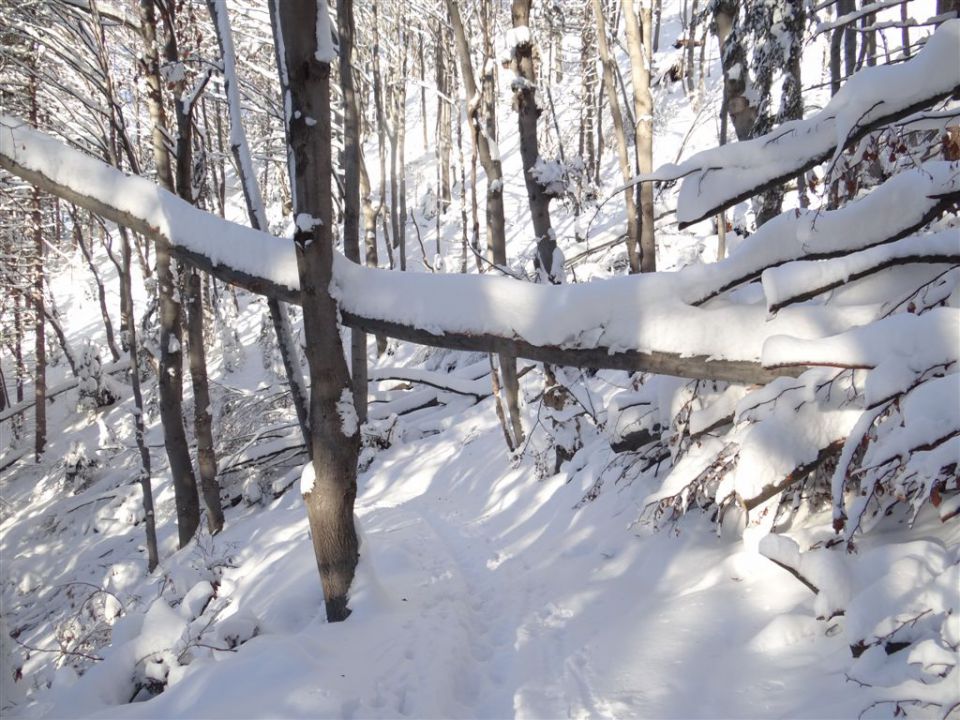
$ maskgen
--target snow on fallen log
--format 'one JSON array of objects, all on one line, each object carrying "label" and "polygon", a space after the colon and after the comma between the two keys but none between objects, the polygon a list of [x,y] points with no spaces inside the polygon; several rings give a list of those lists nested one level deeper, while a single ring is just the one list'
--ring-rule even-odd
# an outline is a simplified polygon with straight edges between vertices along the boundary
[{"label": "snow on fallen log", "polygon": [[[398,272],[361,267],[336,254],[331,292],[339,302],[344,324],[421,344],[454,349],[499,352],[559,365],[644,371],[691,378],[760,383],[801,371],[782,362],[760,366],[761,351],[767,338],[783,334],[803,341],[834,335],[875,320],[876,307],[810,306],[787,308],[770,319],[761,297],[742,303],[720,298],[702,307],[693,307],[686,301],[701,274],[659,273],[554,287],[488,275],[457,275]],[[293,242],[223,220],[195,208],[143,178],[125,174],[11,118],[0,116],[0,166],[43,189],[150,237],[168,239],[177,257],[227,282],[289,302],[299,302],[298,279]],[[930,208],[919,201],[912,210],[925,217]]]},{"label": "snow on fallen log", "polygon": [[769,311],[775,312],[790,304],[809,299],[853,280],[875,273],[892,266],[913,263],[960,263],[960,230],[952,228],[927,235],[909,237],[893,243],[872,248],[834,259],[797,261],[765,270],[762,275],[763,288]]},{"label": "snow on fallen log", "polygon": [[737,285],[760,276],[763,271],[794,260],[831,258],[898,240],[922,228],[960,199],[960,173],[955,162],[930,161],[914,169],[899,173],[866,195],[837,210],[823,211],[801,209],[785,212],[766,223],[742,242],[730,256],[714,264],[689,266],[678,273],[684,278],[684,300],[690,304],[699,304]]},{"label": "snow on fallen log", "polygon": [[0,166],[42,189],[153,239],[165,238],[178,248],[178,257],[217,276],[218,268],[227,281],[261,294],[286,296],[284,300],[298,295],[299,282],[293,243],[222,219],[189,204],[144,177],[129,175],[79,151],[71,149],[55,138],[33,129],[17,118],[0,114]]},{"label": "snow on fallen log", "polygon": [[678,200],[677,216],[681,228],[708,218],[733,205],[839,154],[845,148],[871,131],[930,106],[960,89],[960,18],[942,24],[915,57],[902,64],[865,68],[849,79],[822,110],[808,118],[784,123],[762,137],[717,147],[696,154],[682,163],[665,165],[633,182],[682,179]]},{"label": "snow on fallen log", "polygon": [[[897,433],[891,433],[872,446],[864,462],[874,466],[880,466],[896,458],[911,459],[915,453],[932,450],[949,440],[960,435],[960,414],[957,409],[960,398],[960,374],[955,373],[925,381],[905,394],[900,401],[899,409],[901,425]],[[955,449],[951,453],[953,462],[960,461]],[[935,467],[928,477],[935,477],[939,467]]]},{"label": "snow on fallen log", "polygon": [[874,320],[875,309],[868,307],[792,307],[770,319],[763,304],[717,301],[706,307],[692,307],[682,301],[683,283],[676,273],[658,273],[640,277],[620,277],[577,285],[547,286],[488,275],[433,275],[362,268],[336,256],[334,290],[347,324],[359,324],[370,330],[401,337],[404,327],[415,327],[434,339],[426,343],[471,350],[515,353],[521,357],[565,365],[633,369],[694,378],[742,381],[760,377],[747,367],[757,360],[765,338],[780,333],[807,339],[823,337]]},{"label": "snow on fallen log", "polygon": [[804,341],[789,337],[771,337],[764,343],[762,359],[764,365],[774,367],[780,364],[871,369],[863,389],[866,403],[872,405],[907,389],[913,385],[918,376],[938,366],[955,370],[960,356],[960,309],[943,307],[931,310],[921,315],[906,313],[894,315],[831,337]]},{"label": "snow on fallen log", "polygon": [[375,382],[392,381],[407,382],[426,385],[441,391],[473,397],[478,401],[491,394],[491,382],[487,379],[467,379],[450,375],[452,374],[412,368],[398,368],[390,368],[374,369],[369,372],[368,379]]}]

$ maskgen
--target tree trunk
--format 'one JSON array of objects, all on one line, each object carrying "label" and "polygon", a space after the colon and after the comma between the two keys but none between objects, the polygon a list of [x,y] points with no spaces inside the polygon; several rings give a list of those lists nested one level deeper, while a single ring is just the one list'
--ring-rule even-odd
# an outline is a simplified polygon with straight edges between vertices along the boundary
[{"label": "tree trunk", "polygon": [[[613,67],[613,60],[610,54],[606,35],[605,20],[601,0],[592,0],[595,21],[597,29],[598,47],[603,69],[603,82],[610,108],[617,147],[618,162],[624,183],[628,183],[632,176],[629,153],[620,104],[616,88]],[[633,188],[627,188],[624,192],[627,222],[627,247],[630,272],[635,273],[640,271],[639,256],[639,246],[640,232]]]},{"label": "tree trunk", "polygon": [[26,303],[21,301],[24,297],[18,292],[13,295],[14,338],[15,381],[16,391],[16,400],[18,404],[24,401],[24,382],[26,375],[26,369],[23,354],[24,328],[23,307]]},{"label": "tree trunk", "polygon": [[217,478],[217,461],[213,443],[212,428],[212,415],[205,357],[203,326],[203,298],[200,272],[192,269],[187,276],[189,285],[187,296],[188,318],[188,357],[194,393],[194,419],[197,442],[197,458],[202,493],[208,516],[208,528],[212,536],[223,529],[224,517]]},{"label": "tree trunk", "polygon": [[533,175],[533,169],[539,157],[537,125],[541,111],[536,102],[537,78],[533,56],[534,46],[529,32],[531,0],[513,0],[511,10],[513,28],[528,28],[526,37],[521,36],[512,51],[512,64],[519,81],[514,84],[514,101],[518,116],[521,156],[528,199],[537,246],[535,265],[541,278],[545,281],[556,284],[562,282],[562,267],[554,267],[555,235],[551,225],[549,209],[550,198]]},{"label": "tree trunk", "polygon": [[[152,573],[159,563],[154,504],[152,490],[150,453],[145,440],[144,407],[140,382],[139,365],[139,350],[133,311],[126,314],[124,330],[127,336],[128,349],[130,361],[130,375],[134,406],[133,418],[135,431],[135,440],[140,454],[141,466],[139,475],[145,519],[146,545],[148,561],[148,573]],[[118,229],[121,237],[122,269],[120,276],[120,285],[121,295],[128,307],[133,308],[131,284],[131,250],[128,232],[122,225]]]},{"label": "tree trunk", "polygon": [[115,335],[107,304],[105,288],[92,256],[93,244],[93,234],[90,235],[90,248],[88,249],[84,243],[78,213],[72,213],[73,217],[74,236],[94,279],[97,290],[98,299],[105,330],[108,347],[114,362],[118,361],[121,355],[115,339]]},{"label": "tree trunk", "polygon": [[[197,457],[201,492],[207,511],[208,527],[212,535],[218,533],[223,529],[224,518],[217,478],[217,464],[212,431],[212,418],[204,346],[202,286],[198,270],[186,272],[182,266],[177,269],[181,282],[181,293],[186,299],[186,313],[188,344],[188,359],[194,399],[194,430],[197,447]],[[186,83],[182,80],[174,86],[174,102],[177,130],[176,155],[177,194],[192,206],[196,203],[193,181],[193,100],[187,100]],[[165,54],[168,62],[180,62],[180,57],[175,36],[169,28]],[[170,6],[171,24],[175,25],[173,16],[174,8]]]},{"label": "tree trunk", "polygon": [[439,181],[437,191],[438,215],[446,214],[451,201],[450,161],[451,157],[451,120],[450,105],[444,97],[450,96],[449,70],[447,66],[447,59],[444,26],[445,22],[439,21],[437,27],[437,39],[435,58],[437,101],[437,156]]},{"label": "tree trunk", "polygon": [[[45,316],[51,327],[56,335],[74,377],[78,377],[77,364],[76,357],[67,339],[66,334],[59,319],[59,312],[57,308],[52,293],[48,299],[49,303],[45,304],[44,311]],[[45,277],[44,281],[49,287],[49,282]]]},{"label": "tree trunk", "polygon": [[[239,178],[244,195],[251,227],[267,231],[268,226],[261,188],[257,184],[250,150],[242,120],[239,89],[236,74],[236,58],[226,5],[215,0],[208,0],[208,7],[218,40],[224,65],[224,87],[227,98],[230,121],[230,147],[236,161]],[[293,339],[286,307],[275,298],[268,298],[268,308],[304,444],[309,448],[308,408],[298,349]],[[222,136],[218,113],[218,139]]]},{"label": "tree trunk", "polygon": [[[174,486],[177,517],[179,547],[184,547],[194,536],[200,520],[199,496],[186,438],[182,407],[182,336],[180,303],[176,299],[169,242],[160,240],[156,247],[156,268],[160,315],[159,405],[165,445]],[[174,192],[173,176],[166,141],[165,123],[157,46],[155,0],[140,0],[140,26],[144,44],[143,69],[148,88],[147,102],[152,124],[152,141],[158,181],[167,190]]]},{"label": "tree trunk", "polygon": [[[396,106],[396,118],[394,124],[398,147],[398,165],[397,169],[398,179],[398,226],[399,238],[393,238],[399,247],[401,270],[406,269],[406,221],[407,215],[406,192],[405,155],[406,108],[406,81],[408,58],[408,47],[409,35],[404,28],[398,35],[399,43],[402,49],[402,57],[395,98]],[[401,28],[405,23],[401,22]]]},{"label": "tree trunk", "polygon": [[[624,0],[623,8],[633,82],[635,135],[638,169],[641,174],[652,173],[653,165],[652,143],[653,139],[653,108],[650,87],[650,62],[649,51],[651,47],[652,11],[648,0],[641,0],[641,17],[639,23],[633,0]],[[643,183],[639,185],[640,233],[640,272],[652,272],[656,271],[656,250],[654,228],[653,183]]]},{"label": "tree trunk", "polygon": [[[496,124],[494,112],[494,65],[489,57],[485,63],[482,81],[483,95],[479,96],[468,44],[456,0],[445,0],[453,29],[465,92],[468,99],[467,114],[470,121],[472,140],[487,178],[486,202],[485,209],[488,248],[493,264],[506,268],[507,264],[505,238],[502,167],[499,152],[496,148]],[[499,360],[503,381],[503,388],[514,437],[512,450],[523,442],[524,434],[519,405],[519,390],[515,358],[507,354],[501,354]]]},{"label": "tree trunk", "polygon": [[[352,66],[355,30],[353,0],[338,0],[337,9],[339,36],[339,74],[344,104],[343,113],[344,133],[343,156],[344,180],[343,245],[346,257],[356,263],[360,264],[360,137],[360,117],[359,102],[355,91]],[[351,329],[351,372],[354,402],[360,423],[367,419],[367,334],[361,330]]]},{"label": "tree trunk", "polygon": [[[33,291],[35,347],[35,375],[34,379],[35,405],[35,462],[40,463],[46,444],[46,366],[45,343],[45,323],[43,277],[44,247],[40,191],[35,186],[32,191],[32,205],[31,220],[34,244]],[[36,74],[31,72],[29,89],[31,103],[30,119],[33,126],[38,128],[38,114]]]},{"label": "tree trunk", "polygon": [[690,23],[686,35],[686,45],[684,51],[686,58],[686,73],[685,80],[687,92],[691,94],[694,92],[696,85],[696,78],[694,58],[696,29],[698,21],[698,0],[692,0],[691,7]]},{"label": "tree trunk", "polygon": [[34,284],[33,288],[35,313],[35,387],[35,462],[40,463],[46,444],[46,365],[45,342],[45,321],[43,279],[44,246],[40,194],[39,190],[34,189],[32,193],[33,199],[32,219],[35,247]]},{"label": "tree trunk", "polygon": [[392,270],[395,265],[388,223],[385,213],[387,173],[386,174],[387,135],[386,101],[380,62],[380,54],[381,50],[379,32],[378,3],[374,1],[371,6],[373,34],[373,63],[374,97],[378,143],[379,174],[380,178],[378,208],[376,214],[382,218],[384,233],[384,241],[388,256],[389,266]]},{"label": "tree trunk", "polygon": [[272,0],[271,11],[276,32],[281,81],[288,111],[285,124],[290,152],[291,181],[296,201],[294,211],[298,221],[294,238],[300,281],[311,383],[310,413],[313,483],[302,485],[323,589],[328,621],[342,621],[349,615],[348,592],[355,573],[359,551],[353,516],[359,449],[359,428],[354,410],[351,385],[339,332],[337,306],[329,291],[333,262],[331,172],[330,64],[334,58],[329,36],[317,36],[330,26],[325,0]]},{"label": "tree trunk", "polygon": [[724,101],[738,140],[742,141],[750,138],[757,118],[757,106],[750,101],[751,90],[749,86],[748,63],[746,52],[740,40],[734,35],[733,30],[739,11],[739,0],[721,0],[714,5],[714,18],[724,78]]},{"label": "tree trunk", "polygon": [[590,7],[584,3],[581,33],[581,72],[582,76],[581,115],[579,154],[584,159],[586,177],[592,177],[595,173],[598,161],[594,146],[595,124],[595,107],[593,102],[597,84],[595,39],[597,32],[597,27],[590,14]]},{"label": "tree trunk", "polygon": [[[366,265],[370,267],[378,267],[379,263],[377,244],[376,225],[378,210],[374,205],[371,196],[372,192],[361,145],[359,166],[360,174],[360,191],[363,214],[365,257]],[[382,356],[387,351],[387,338],[382,335],[375,335],[378,356]]]}]

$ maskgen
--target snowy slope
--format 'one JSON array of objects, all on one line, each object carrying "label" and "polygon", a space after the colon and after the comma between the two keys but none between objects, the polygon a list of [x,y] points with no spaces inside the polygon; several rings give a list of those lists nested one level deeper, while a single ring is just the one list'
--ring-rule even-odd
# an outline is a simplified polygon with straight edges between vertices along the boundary
[{"label": "snowy slope", "polygon": [[[348,622],[328,626],[297,480],[301,475],[295,423],[269,343],[263,302],[241,294],[240,306],[209,354],[224,494],[233,500],[222,535],[205,534],[177,553],[170,488],[152,385],[148,390],[148,442],[152,448],[162,564],[146,577],[130,399],[94,415],[77,412],[75,391],[66,393],[50,408],[51,440],[42,465],[20,464],[3,477],[0,516],[3,622],[18,638],[0,648],[4,677],[20,667],[22,680],[2,687],[4,715],[36,717],[491,717],[854,717],[875,702],[867,716],[891,716],[898,700],[918,697],[937,705],[909,707],[921,716],[944,717],[959,699],[957,660],[942,650],[960,645],[960,527],[941,523],[928,505],[915,520],[900,511],[858,541],[856,556],[823,545],[834,536],[830,504],[800,511],[782,535],[761,540],[767,528],[725,523],[719,536],[709,514],[697,513],[655,532],[648,521],[648,505],[701,471],[719,442],[708,434],[671,471],[639,472],[640,458],[609,449],[616,423],[650,423],[639,406],[668,423],[690,394],[683,381],[660,377],[637,390],[626,373],[580,374],[583,401],[601,426],[560,474],[540,477],[534,440],[517,459],[508,457],[490,397],[486,358],[393,344],[389,355],[375,360],[371,338],[371,418],[356,510],[364,541]],[[657,162],[671,162],[714,144],[718,65],[711,45],[710,79],[699,110],[675,86],[658,89]],[[514,115],[504,86],[499,109],[511,268],[529,272],[533,255]],[[73,342],[104,343],[98,313],[81,264],[62,267],[53,286]],[[553,221],[567,258],[612,241],[622,232],[622,210],[613,202],[583,218],[555,202]],[[773,385],[743,401],[744,390],[719,389],[723,402],[691,413],[690,428],[707,429],[722,415],[747,416],[777,391],[812,396],[819,375]],[[715,257],[715,241],[706,222],[682,234],[667,225],[659,236],[661,268],[674,269]],[[412,206],[435,176],[433,149],[420,146],[418,92],[410,88],[406,155]],[[737,476],[738,488],[761,486],[780,439],[755,435],[755,462]],[[624,250],[615,246],[574,267],[577,280],[608,276],[623,266]],[[69,485],[62,460],[77,442],[99,463],[84,485]],[[437,240],[433,221],[423,224],[424,259],[411,226],[406,229],[411,272],[426,272]],[[441,251],[447,268],[459,267],[459,210],[455,201],[442,226]],[[541,416],[539,375],[533,371],[522,379],[525,427],[534,429]],[[869,375],[879,397],[912,370],[901,352],[886,376]],[[839,410],[829,426],[813,415],[810,432],[847,434],[859,418]],[[808,274],[798,269],[765,275],[764,284],[784,294]],[[953,375],[942,379],[940,404],[925,402],[909,421],[923,422],[923,408],[939,407],[949,420]],[[606,151],[602,172],[607,193],[620,184],[612,151]],[[787,360],[812,347],[784,339],[770,351]],[[664,18],[664,48],[680,33],[676,6]],[[895,321],[953,323],[956,309]],[[924,643],[888,656],[888,643],[910,635]],[[562,128],[576,122],[574,103],[559,104]],[[578,39],[567,37],[568,69],[577,69]],[[445,391],[417,383],[451,371]],[[375,147],[366,148],[372,186],[377,187]],[[50,372],[52,385],[68,376],[62,363]],[[657,212],[670,212],[673,198],[664,194]],[[674,51],[667,48],[657,58],[662,70]],[[785,455],[805,440],[790,436]],[[850,645],[869,640],[856,659]],[[942,348],[926,348],[931,363]],[[589,224],[587,243],[575,238]],[[740,268],[741,254],[724,267]],[[791,569],[816,585],[815,593]]]}]

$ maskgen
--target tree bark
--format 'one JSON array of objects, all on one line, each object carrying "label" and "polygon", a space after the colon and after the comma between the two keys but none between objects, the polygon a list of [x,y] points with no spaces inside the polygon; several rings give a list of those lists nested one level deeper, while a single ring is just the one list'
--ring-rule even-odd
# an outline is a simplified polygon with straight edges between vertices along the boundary
[{"label": "tree bark", "polygon": [[[339,36],[339,75],[344,105],[343,111],[344,133],[343,163],[344,175],[343,244],[345,256],[360,265],[360,124],[359,102],[355,91],[352,66],[355,30],[353,0],[338,0],[337,9]],[[351,329],[351,372],[354,402],[360,422],[366,421],[367,414],[367,334],[359,329]]]},{"label": "tree bark", "polygon": [[[471,126],[473,143],[487,178],[485,212],[488,247],[494,264],[503,268],[507,266],[503,193],[502,167],[499,152],[496,148],[496,126],[493,101],[494,93],[493,62],[485,62],[483,80],[483,97],[479,94],[468,44],[456,0],[445,0],[453,29],[465,92],[468,99],[467,113]],[[523,442],[524,434],[519,405],[519,383],[516,371],[516,359],[508,354],[502,354],[499,359],[505,397],[513,433],[513,448],[518,447]]]},{"label": "tree bark", "polygon": [[742,43],[734,33],[734,28],[739,12],[739,0],[721,0],[714,5],[714,19],[724,78],[724,100],[738,140],[750,139],[757,116],[757,106],[750,101],[749,68],[746,52]]},{"label": "tree bark", "polygon": [[[360,175],[360,193],[363,212],[365,259],[367,267],[379,267],[379,262],[377,245],[376,226],[378,208],[375,207],[371,196],[372,191],[361,144],[359,165]],[[375,337],[378,357],[384,355],[387,349],[387,338],[381,334]]]},{"label": "tree bark", "polygon": [[594,147],[595,125],[595,107],[593,102],[597,84],[595,37],[597,33],[597,26],[591,18],[591,8],[585,3],[583,9],[581,33],[581,72],[582,76],[581,117],[579,140],[579,154],[584,160],[586,177],[593,177],[599,161]]},{"label": "tree bark", "polygon": [[382,218],[384,242],[387,251],[390,269],[394,267],[394,256],[390,237],[389,226],[385,211],[387,174],[386,167],[387,120],[385,91],[383,87],[383,80],[380,62],[380,55],[381,51],[379,29],[378,1],[371,4],[373,36],[373,84],[378,142],[379,177],[380,177],[378,207],[376,214]]},{"label": "tree bark", "polygon": [[[180,303],[176,299],[169,241],[158,239],[156,249],[156,270],[161,322],[159,376],[160,412],[164,433],[164,442],[169,462],[175,493],[179,546],[184,547],[194,536],[200,520],[199,494],[188,448],[182,410],[182,336]],[[147,103],[152,125],[152,137],[154,157],[158,181],[164,189],[174,192],[174,183],[169,154],[166,147],[165,117],[163,106],[156,33],[156,15],[155,0],[140,0],[141,35],[144,43],[143,72],[147,85]]]},{"label": "tree bark", "polygon": [[35,462],[40,463],[46,444],[46,372],[45,323],[43,277],[44,248],[40,192],[36,187],[33,191],[33,204],[32,219],[35,247],[33,290],[34,296],[35,322],[34,328],[35,338]]},{"label": "tree bark", "polygon": [[342,621],[349,615],[348,594],[358,560],[359,546],[353,519],[359,449],[359,428],[354,411],[351,384],[339,332],[337,306],[329,291],[333,263],[331,173],[330,63],[333,58],[325,54],[329,38],[318,39],[316,27],[329,27],[325,0],[273,0],[271,7],[278,48],[281,84],[289,111],[285,124],[290,153],[291,182],[294,189],[297,229],[294,238],[301,288],[308,361],[311,379],[310,420],[314,481],[302,488],[308,512],[313,544],[321,577],[328,621]]},{"label": "tree bark", "polygon": [[534,64],[534,46],[529,28],[532,0],[513,0],[511,10],[513,28],[528,28],[526,37],[521,36],[512,51],[512,65],[517,78],[514,84],[514,101],[518,116],[520,147],[525,183],[537,247],[535,265],[541,278],[545,281],[556,284],[562,282],[562,267],[554,268],[554,252],[556,248],[556,239],[551,224],[549,209],[550,198],[533,175],[533,169],[539,157],[537,123],[542,110],[538,106],[536,100],[537,76]]},{"label": "tree bark", "polygon": [[[244,195],[251,227],[267,231],[268,226],[261,188],[256,181],[252,159],[241,115],[240,96],[235,72],[236,58],[226,5],[215,0],[208,0],[208,7],[218,40],[224,65],[224,87],[227,98],[230,121],[230,147],[236,161],[237,170]],[[287,310],[277,299],[270,297],[268,301],[268,308],[304,444],[309,448],[308,409],[299,353],[291,332]],[[221,135],[218,113],[218,137]]]},{"label": "tree bark", "polygon": [[[652,11],[648,0],[641,0],[642,29],[635,10],[633,0],[624,0],[623,7],[633,83],[634,103],[635,139],[639,174],[651,173],[653,168],[653,108],[650,87],[650,55],[652,23]],[[656,268],[656,250],[654,228],[653,183],[643,183],[639,185],[640,233],[639,243],[641,272],[654,272]]]},{"label": "tree bark", "polygon": [[[597,29],[598,47],[603,69],[603,82],[608,101],[613,122],[619,166],[624,183],[628,183],[632,176],[627,140],[625,135],[623,119],[615,82],[612,59],[607,42],[604,13],[600,0],[592,0],[595,21]],[[626,188],[624,194],[627,223],[627,248],[630,273],[640,272],[639,253],[640,230],[633,188]]]},{"label": "tree bark", "polygon": [[[34,240],[33,293],[35,346],[35,366],[34,383],[35,405],[35,441],[34,446],[35,462],[40,463],[46,444],[46,381],[45,322],[43,280],[44,246],[40,189],[34,186],[32,193],[31,223]],[[35,72],[31,72],[29,83],[30,101],[30,119],[33,126],[38,127],[37,81]]]},{"label": "tree bark", "polygon": [[442,20],[437,23],[437,38],[435,58],[435,67],[437,98],[437,142],[438,184],[437,192],[438,216],[447,213],[451,200],[451,175],[450,171],[452,138],[451,137],[451,119],[450,104],[445,97],[450,95],[449,69],[447,65],[447,57],[444,26],[446,24]]},{"label": "tree bark", "polygon": [[[153,573],[159,562],[154,503],[152,491],[151,466],[150,452],[145,440],[144,407],[140,382],[139,359],[139,349],[133,311],[126,315],[124,329],[127,335],[127,339],[130,362],[130,376],[134,405],[133,415],[136,441],[141,461],[141,467],[139,475],[145,519],[145,525],[148,573]],[[120,285],[121,295],[128,307],[133,308],[131,284],[131,251],[128,231],[122,225],[119,229],[121,240],[122,270],[120,274]]]},{"label": "tree bark", "polygon": [[84,245],[79,217],[76,213],[72,213],[73,217],[74,236],[94,279],[97,290],[97,294],[107,340],[108,347],[114,362],[118,361],[121,355],[115,339],[115,335],[106,300],[106,293],[105,288],[92,256],[93,242],[93,234],[90,235],[90,249]]},{"label": "tree bark", "polygon": [[[208,528],[212,536],[223,529],[224,517],[217,478],[217,465],[212,428],[212,418],[204,346],[202,285],[198,270],[192,268],[188,273],[180,266],[178,272],[181,284],[181,293],[186,299],[186,323],[188,342],[188,359],[194,399],[194,431],[197,448],[197,462],[200,478],[200,489],[207,512]],[[196,205],[193,179],[193,100],[188,100],[185,79],[174,84],[174,104],[177,130],[176,151],[177,194],[189,204]],[[174,30],[169,27],[165,53],[168,62],[180,62],[180,55]],[[169,6],[170,24],[175,27],[175,6]]]}]

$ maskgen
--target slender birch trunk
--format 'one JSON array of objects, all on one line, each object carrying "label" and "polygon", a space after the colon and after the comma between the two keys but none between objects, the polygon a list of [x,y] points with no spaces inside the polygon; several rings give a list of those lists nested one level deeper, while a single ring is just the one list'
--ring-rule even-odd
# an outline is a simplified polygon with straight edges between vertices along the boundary
[{"label": "slender birch trunk", "polygon": [[[653,172],[653,109],[650,88],[650,57],[652,22],[652,11],[648,0],[641,0],[639,20],[634,5],[634,0],[623,0],[623,8],[633,83],[635,135],[638,171],[642,174]],[[654,272],[656,268],[656,250],[654,228],[653,184],[643,183],[639,185],[640,233],[640,272]]]}]

